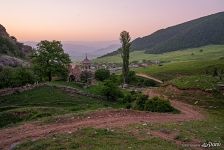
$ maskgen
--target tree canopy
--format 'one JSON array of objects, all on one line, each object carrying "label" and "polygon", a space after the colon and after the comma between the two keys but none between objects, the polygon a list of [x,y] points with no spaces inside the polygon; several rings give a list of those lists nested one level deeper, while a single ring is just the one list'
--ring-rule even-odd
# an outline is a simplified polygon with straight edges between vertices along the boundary
[{"label": "tree canopy", "polygon": [[34,67],[35,72],[40,75],[40,79],[41,77],[42,79],[47,77],[50,82],[52,80],[52,76],[60,76],[64,78],[66,78],[68,73],[68,66],[71,61],[68,54],[65,53],[62,47],[62,45],[60,41],[48,41],[44,40],[46,41],[41,41],[41,42],[37,44],[37,48],[33,56],[33,59],[32,59]]},{"label": "tree canopy", "polygon": [[100,81],[103,81],[110,78],[110,71],[106,69],[98,69],[95,73],[95,78]]}]

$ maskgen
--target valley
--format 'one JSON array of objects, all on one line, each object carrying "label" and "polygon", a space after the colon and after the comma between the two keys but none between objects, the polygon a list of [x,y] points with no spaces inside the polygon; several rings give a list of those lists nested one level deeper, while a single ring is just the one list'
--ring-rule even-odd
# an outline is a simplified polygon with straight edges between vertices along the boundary
[{"label": "valley", "polygon": [[[59,150],[63,149],[94,150],[124,150],[128,149],[145,150],[202,150],[207,149],[224,150],[224,24],[224,12],[210,13],[199,18],[187,21],[182,13],[185,22],[173,25],[169,27],[158,25],[161,18],[153,16],[149,13],[145,16],[145,12],[140,11],[135,14],[122,16],[123,12],[128,10],[130,5],[134,2],[120,2],[121,6],[108,5],[102,1],[101,3],[95,1],[91,5],[79,2],[83,5],[74,5],[75,1],[52,2],[46,1],[39,6],[45,13],[41,17],[47,16],[47,21],[37,21],[41,18],[36,16],[37,22],[43,23],[37,27],[32,25],[29,30],[21,31],[18,37],[22,37],[25,45],[7,32],[5,27],[0,24],[0,150]],[[153,26],[149,25],[146,20],[150,16],[149,24],[155,17],[154,24],[158,23],[155,31],[150,34],[146,35]],[[67,15],[62,15],[63,9],[68,3],[72,6]],[[25,40],[25,35],[35,35],[38,42],[34,42],[36,38]],[[79,12],[83,7],[89,12],[86,16]],[[160,23],[161,25],[169,18],[167,13]],[[131,31],[121,31],[119,37],[117,32],[122,27]],[[132,13],[138,5],[144,5],[135,3],[131,8]],[[142,24],[147,28],[147,32],[139,29]],[[13,27],[6,23],[12,33],[16,31]],[[41,14],[35,10],[36,4],[30,13]],[[119,11],[121,16],[113,14],[114,10]],[[105,11],[101,12],[105,8],[112,9],[109,13]],[[17,20],[18,26],[19,31],[23,26]],[[110,40],[115,34],[118,40]],[[99,16],[93,17],[95,10]],[[50,3],[46,13],[45,6]],[[147,13],[151,5],[146,6]],[[102,2],[104,7],[98,8]],[[80,42],[76,39],[86,39]],[[197,4],[191,2],[192,7]],[[79,6],[75,13],[75,6]],[[60,20],[57,24],[53,20]],[[115,25],[120,22],[120,26]],[[89,43],[87,39],[92,39]]]}]

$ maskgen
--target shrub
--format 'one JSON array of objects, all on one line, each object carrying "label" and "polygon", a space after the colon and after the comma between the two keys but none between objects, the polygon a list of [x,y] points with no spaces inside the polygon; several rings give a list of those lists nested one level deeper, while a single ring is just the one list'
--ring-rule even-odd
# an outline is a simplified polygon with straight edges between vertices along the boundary
[{"label": "shrub", "polygon": [[106,69],[99,69],[95,72],[95,76],[96,80],[101,81],[103,81],[110,78],[110,71]]},{"label": "shrub", "polygon": [[24,85],[29,83],[30,84],[36,83],[35,82],[35,77],[32,71],[27,69],[21,68],[22,69],[18,69],[16,73],[16,78],[18,85],[19,86]]},{"label": "shrub", "polygon": [[82,82],[87,83],[89,79],[93,78],[92,77],[92,73],[89,71],[82,71],[81,75],[80,76]]},{"label": "shrub", "polygon": [[129,71],[127,78],[127,81],[125,82],[129,83],[127,84],[134,83],[138,80],[137,79],[135,71]]},{"label": "shrub", "polygon": [[132,106],[131,103],[126,103],[125,106],[126,109],[131,109]]},{"label": "shrub", "polygon": [[127,109],[134,108],[132,109],[144,111],[159,112],[173,112],[178,111],[174,108],[173,108],[168,100],[165,100],[158,97],[155,97],[151,99],[149,99],[147,95],[144,95],[140,93],[132,92],[132,94],[126,95],[124,98],[125,105]]},{"label": "shrub", "polygon": [[33,84],[36,80],[36,78],[34,74],[30,69],[20,68],[15,69],[11,68],[4,68],[0,73],[0,88],[12,87],[16,87],[21,86],[28,84]]},{"label": "shrub", "polygon": [[144,110],[154,112],[172,112],[176,109],[173,108],[168,100],[165,100],[158,97],[153,97],[155,98],[149,99],[145,102]]},{"label": "shrub", "polygon": [[145,87],[150,86],[157,86],[157,83],[154,81],[149,79],[145,79],[140,77],[137,77],[135,81],[130,83],[133,85],[138,86],[147,86]]},{"label": "shrub", "polygon": [[142,110],[140,111],[144,110],[146,101],[148,100],[148,96],[146,95],[141,94],[137,94],[135,98],[137,99],[135,100],[133,108],[137,110]]},{"label": "shrub", "polygon": [[3,69],[0,73],[0,82],[1,80],[0,84],[0,88],[10,87],[12,84],[13,73],[11,69],[7,68]]},{"label": "shrub", "polygon": [[157,85],[155,81],[147,79],[145,79],[143,83],[144,86],[156,86]]},{"label": "shrub", "polygon": [[133,100],[134,102],[136,99],[136,94],[134,95],[130,93],[127,93],[125,94],[124,95],[121,102],[124,104],[126,105],[124,106],[128,109],[131,109],[132,107]]},{"label": "shrub", "polygon": [[110,100],[115,101],[120,97],[122,97],[123,93],[122,94],[121,90],[116,86],[117,85],[110,80],[109,80],[105,81],[105,82],[102,88],[102,95],[106,96],[107,100]]},{"label": "shrub", "polygon": [[123,103],[131,103],[133,99],[131,94],[129,93],[125,95],[124,94]]},{"label": "shrub", "polygon": [[109,80],[110,80],[118,86],[118,85],[122,84],[123,80],[121,75],[117,75],[113,73],[112,75],[111,73]]}]

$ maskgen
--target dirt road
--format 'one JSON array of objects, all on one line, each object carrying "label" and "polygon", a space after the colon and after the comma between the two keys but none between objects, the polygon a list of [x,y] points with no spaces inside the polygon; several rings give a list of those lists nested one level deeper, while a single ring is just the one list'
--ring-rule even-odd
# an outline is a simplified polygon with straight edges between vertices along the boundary
[{"label": "dirt road", "polygon": [[118,110],[114,109],[106,110],[102,110],[95,112],[91,113],[86,117],[82,118],[76,117],[78,118],[71,118],[64,121],[48,124],[41,125],[36,123],[27,123],[23,125],[16,127],[8,128],[0,130],[0,149],[10,149],[10,147],[16,143],[19,143],[27,139],[31,139],[30,140],[42,138],[53,134],[69,132],[73,132],[81,128],[88,127],[104,128],[107,127],[123,127],[129,124],[144,122],[156,122],[160,123],[184,121],[197,120],[203,119],[203,115],[201,114],[190,105],[181,102],[175,101],[171,101],[172,105],[176,108],[182,112],[179,114],[157,113],[146,112],[142,112],[130,110]]},{"label": "dirt road", "polygon": [[136,75],[140,77],[141,77],[153,80],[161,84],[164,82],[160,80],[148,75],[141,73],[137,73]]}]

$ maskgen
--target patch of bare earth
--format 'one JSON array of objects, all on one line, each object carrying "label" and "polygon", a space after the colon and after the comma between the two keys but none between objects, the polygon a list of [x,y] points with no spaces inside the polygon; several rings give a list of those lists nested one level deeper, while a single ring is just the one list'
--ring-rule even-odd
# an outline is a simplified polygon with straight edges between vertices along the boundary
[{"label": "patch of bare earth", "polygon": [[193,106],[177,101],[171,101],[172,106],[176,108],[182,112],[179,114],[160,113],[144,112],[123,109],[119,110],[114,109],[106,110],[101,110],[96,112],[90,113],[87,117],[81,118],[82,117],[71,118],[63,122],[58,122],[47,124],[28,123],[21,125],[17,127],[8,128],[0,130],[0,149],[9,149],[15,143],[19,143],[27,139],[32,140],[42,138],[51,135],[59,133],[73,132],[81,128],[90,127],[100,128],[121,127],[125,127],[126,125],[143,122],[151,122],[151,123],[155,122],[159,123],[174,122],[184,121],[197,120],[203,119],[203,115],[196,110]]},{"label": "patch of bare earth", "polygon": [[200,141],[196,139],[192,139],[188,141],[182,141],[182,140],[177,137],[179,137],[179,133],[172,132],[168,133],[170,132],[155,131],[151,131],[150,134],[156,137],[158,137],[165,140],[170,141],[178,145],[180,145],[187,148],[196,149],[194,150],[199,150],[204,149],[201,146],[201,141]]}]

